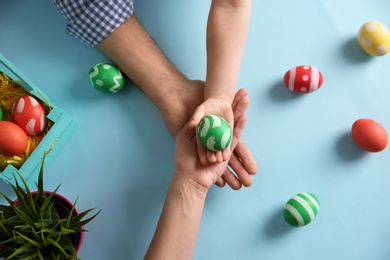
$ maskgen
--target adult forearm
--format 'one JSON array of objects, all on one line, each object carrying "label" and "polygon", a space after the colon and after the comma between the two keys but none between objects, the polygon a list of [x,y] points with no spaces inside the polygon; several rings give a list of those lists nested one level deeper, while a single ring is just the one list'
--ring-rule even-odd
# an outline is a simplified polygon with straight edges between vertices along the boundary
[{"label": "adult forearm", "polygon": [[[96,47],[125,73],[157,106],[163,114],[164,119],[172,113],[172,110],[180,110],[174,106],[179,105],[180,96],[179,95],[182,91],[182,86],[188,83],[188,79],[168,60],[133,14],[131,17],[100,43]],[[178,131],[176,125],[172,125],[170,121],[167,126],[173,135]]]},{"label": "adult forearm", "polygon": [[251,0],[213,0],[211,5],[207,28],[207,71],[205,93],[205,99],[212,97],[226,99],[232,102],[234,95],[238,79],[239,71],[250,22],[251,8]]},{"label": "adult forearm", "polygon": [[192,259],[193,254],[196,242],[196,239],[200,223],[206,196],[206,192],[201,190],[188,183],[183,184],[181,181],[174,177],[169,188],[157,228],[151,243],[144,259],[174,260],[177,259]]}]

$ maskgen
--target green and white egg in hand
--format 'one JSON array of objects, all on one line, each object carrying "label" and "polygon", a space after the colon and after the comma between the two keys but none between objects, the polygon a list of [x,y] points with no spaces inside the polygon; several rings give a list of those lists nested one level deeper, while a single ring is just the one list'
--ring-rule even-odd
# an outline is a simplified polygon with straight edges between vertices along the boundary
[{"label": "green and white egg in hand", "polygon": [[228,122],[222,117],[215,115],[208,115],[203,117],[200,123],[198,130],[198,135],[202,144],[209,150],[214,151],[221,151],[225,149],[230,145],[232,138],[232,130]]},{"label": "green and white egg in hand", "polygon": [[318,199],[314,194],[308,193],[299,193],[290,199],[286,204],[284,210],[284,217],[287,223],[293,226],[298,227],[304,226],[308,224],[314,220],[318,213],[319,209],[319,203]]},{"label": "green and white egg in hand", "polygon": [[93,87],[98,90],[103,92],[110,93],[116,93],[121,90],[124,86],[124,78],[120,70],[115,66],[109,63],[98,63],[90,69],[89,74],[89,79]]}]

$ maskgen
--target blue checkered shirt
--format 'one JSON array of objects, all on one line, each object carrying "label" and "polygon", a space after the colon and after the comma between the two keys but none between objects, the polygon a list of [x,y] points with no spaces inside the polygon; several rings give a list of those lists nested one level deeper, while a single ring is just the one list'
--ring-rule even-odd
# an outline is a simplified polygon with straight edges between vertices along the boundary
[{"label": "blue checkered shirt", "polygon": [[76,38],[89,45],[94,47],[104,39],[132,15],[134,9],[133,0],[51,0],[54,5],[59,9],[68,20],[68,24],[66,29],[66,33]]}]

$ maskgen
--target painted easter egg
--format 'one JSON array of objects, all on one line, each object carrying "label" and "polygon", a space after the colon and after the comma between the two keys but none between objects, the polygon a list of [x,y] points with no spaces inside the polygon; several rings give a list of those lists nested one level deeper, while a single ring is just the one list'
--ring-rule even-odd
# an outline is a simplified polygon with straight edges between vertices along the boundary
[{"label": "painted easter egg", "polygon": [[8,121],[0,121],[0,154],[7,156],[21,155],[26,149],[28,143],[28,139],[26,134],[22,128],[16,124]]},{"label": "painted easter egg", "polygon": [[352,137],[358,146],[362,149],[369,152],[378,152],[383,150],[386,148],[388,141],[388,136],[386,131],[384,127],[377,122],[371,119],[363,118],[355,121],[352,126]]},{"label": "painted easter egg", "polygon": [[12,115],[13,121],[21,127],[28,135],[33,136],[37,135],[43,132],[45,128],[46,124],[46,112],[42,105],[32,96],[22,96],[15,101],[12,108]]},{"label": "painted easter egg", "polygon": [[388,53],[390,48],[390,35],[389,31],[386,26],[381,23],[375,21],[371,21],[362,25],[359,31],[358,36],[358,40],[359,44],[364,51],[369,54],[373,56],[382,56]]},{"label": "painted easter egg", "polygon": [[42,105],[36,99],[31,96],[24,96],[17,99],[14,103],[12,107],[12,118],[16,124],[18,124],[28,135],[33,136],[38,135],[44,131],[46,124],[46,112]]},{"label": "painted easter egg", "polygon": [[299,66],[292,68],[285,73],[284,78],[284,83],[288,89],[296,93],[305,94],[313,92],[319,89],[323,82],[323,78],[322,74],[319,70],[312,66],[302,65],[304,66]]},{"label": "painted easter egg", "polygon": [[284,217],[287,223],[293,226],[298,227],[304,226],[308,224],[314,220],[318,213],[319,209],[319,203],[318,198],[314,195],[310,193],[299,193],[290,199],[286,204],[284,210]]},{"label": "painted easter egg", "polygon": [[116,93],[121,90],[124,86],[124,79],[120,70],[115,66],[111,64],[107,63],[99,63],[92,67],[89,72],[89,79],[93,87],[98,90],[103,92],[110,93]]},{"label": "painted easter egg", "polygon": [[3,118],[3,111],[1,107],[0,108],[0,122]]},{"label": "painted easter egg", "polygon": [[208,115],[203,117],[200,123],[198,130],[198,135],[202,144],[209,150],[214,151],[221,151],[225,149],[230,145],[232,138],[232,131],[230,126],[227,121],[223,118],[219,116],[215,115]]}]

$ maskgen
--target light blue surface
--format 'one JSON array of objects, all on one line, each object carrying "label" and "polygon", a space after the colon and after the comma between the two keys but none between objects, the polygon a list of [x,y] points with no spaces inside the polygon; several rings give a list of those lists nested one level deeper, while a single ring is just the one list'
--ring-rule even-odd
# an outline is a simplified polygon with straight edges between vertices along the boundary
[{"label": "light blue surface", "polygon": [[[377,154],[366,153],[357,148],[350,136],[352,122],[363,117],[373,118],[390,131],[390,89],[389,85],[390,55],[373,59],[364,53],[357,44],[357,32],[365,21],[376,20],[390,27],[389,2],[384,0],[361,1],[353,4],[348,0],[311,1],[307,0],[284,1],[254,1],[251,25],[238,86],[248,88],[251,103],[248,113],[248,122],[244,137],[260,167],[252,187],[235,192],[227,188],[213,188],[209,193],[199,234],[194,259],[362,259],[379,260],[390,259],[390,207],[388,201],[390,194],[390,147]],[[91,87],[87,77],[90,67],[99,62],[108,61],[97,50],[85,46],[64,33],[66,22],[58,11],[47,0],[31,1],[9,1],[0,2],[0,51],[54,102],[72,116],[79,124],[78,130],[58,155],[46,172],[46,185],[51,189],[62,183],[59,192],[73,200],[80,195],[78,206],[81,210],[95,206],[103,212],[91,223],[79,256],[84,259],[142,259],[152,237],[172,173],[173,141],[166,129],[157,109],[138,88],[129,83],[121,93],[110,95],[98,92]],[[152,1],[136,1],[135,9],[139,17],[168,57],[189,77],[203,79],[205,74],[205,53],[204,38],[209,1]],[[320,211],[314,222],[302,228],[291,228],[283,221],[282,212],[285,203],[298,192],[312,192],[320,200]],[[309,95],[299,96],[289,92],[282,84],[283,75],[289,68],[303,64],[311,65],[320,69],[324,76],[324,83],[321,89]],[[5,183],[0,183],[0,189],[11,193]]]}]

